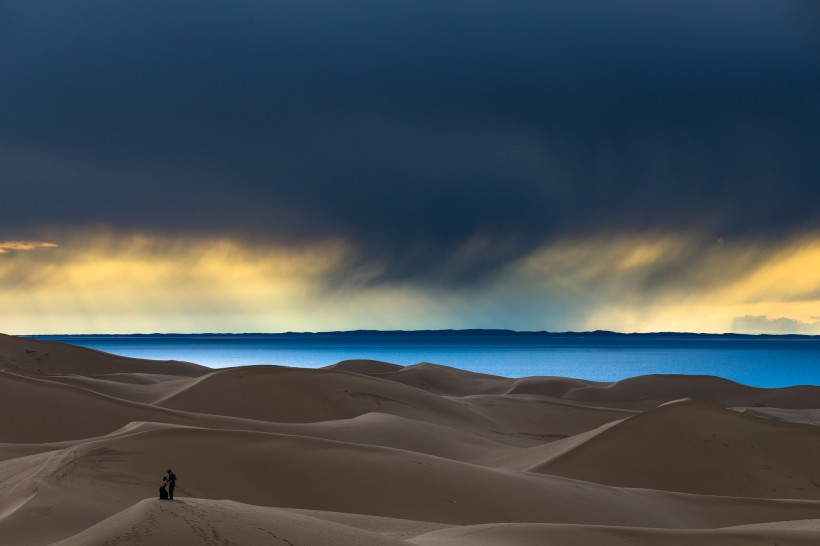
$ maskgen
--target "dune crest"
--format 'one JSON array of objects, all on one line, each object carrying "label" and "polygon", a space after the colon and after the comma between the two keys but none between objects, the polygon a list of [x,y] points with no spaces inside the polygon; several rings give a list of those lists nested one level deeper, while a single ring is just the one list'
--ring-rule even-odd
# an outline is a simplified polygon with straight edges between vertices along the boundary
[{"label": "dune crest", "polygon": [[163,374],[173,376],[195,377],[207,373],[211,370],[204,366],[185,362],[173,361],[154,361],[118,356],[91,349],[56,342],[23,338],[0,334],[0,370],[7,369],[21,373],[53,375],[64,375],[75,374],[88,376],[118,374]]}]

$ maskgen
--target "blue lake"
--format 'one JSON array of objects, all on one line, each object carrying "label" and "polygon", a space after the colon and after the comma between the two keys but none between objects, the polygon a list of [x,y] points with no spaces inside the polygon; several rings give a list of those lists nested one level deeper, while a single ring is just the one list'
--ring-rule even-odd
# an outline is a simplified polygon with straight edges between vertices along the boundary
[{"label": "blue lake", "polygon": [[542,375],[566,376],[598,381],[612,381],[644,374],[694,374],[715,375],[750,385],[764,387],[777,387],[801,384],[820,385],[820,338],[667,338],[632,336],[620,337],[530,337],[515,335],[365,335],[361,334],[309,335],[204,335],[119,336],[30,336],[88,347],[124,356],[152,359],[171,359],[193,362],[216,368],[260,364],[271,364],[312,368],[325,366],[347,359],[376,359],[403,365],[431,362],[489,374],[511,377]]}]

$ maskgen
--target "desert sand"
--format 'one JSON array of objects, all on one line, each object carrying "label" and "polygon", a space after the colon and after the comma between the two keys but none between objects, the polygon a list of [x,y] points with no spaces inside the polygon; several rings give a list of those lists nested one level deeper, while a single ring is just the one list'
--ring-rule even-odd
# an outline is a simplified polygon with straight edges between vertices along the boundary
[{"label": "desert sand", "polygon": [[[0,335],[0,544],[27,545],[378,545],[458,546],[463,545],[820,545],[820,386],[756,389],[711,376],[644,376],[609,384],[559,377],[502,378],[425,363],[407,367],[362,360],[340,362],[321,369],[257,366],[214,370],[188,363],[137,360],[61,344]],[[158,500],[159,481],[169,467],[179,478],[174,501]]]}]

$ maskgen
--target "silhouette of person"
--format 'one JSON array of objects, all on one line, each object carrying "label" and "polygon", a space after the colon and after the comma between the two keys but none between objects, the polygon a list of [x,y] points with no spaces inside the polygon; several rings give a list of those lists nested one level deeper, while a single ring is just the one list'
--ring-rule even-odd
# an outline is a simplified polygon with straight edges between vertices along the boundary
[{"label": "silhouette of person", "polygon": [[159,496],[160,500],[167,500],[169,497],[168,492],[166,489],[168,482],[167,478],[163,475],[161,485],[159,489]]},{"label": "silhouette of person", "polygon": [[173,501],[175,484],[177,477],[170,468],[167,472],[168,476],[167,480],[169,485],[168,486],[168,499]]}]

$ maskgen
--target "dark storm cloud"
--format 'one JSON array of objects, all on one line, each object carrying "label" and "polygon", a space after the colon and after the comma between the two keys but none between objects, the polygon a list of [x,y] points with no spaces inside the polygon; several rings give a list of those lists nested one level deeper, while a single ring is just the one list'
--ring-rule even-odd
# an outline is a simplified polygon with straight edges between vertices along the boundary
[{"label": "dark storm cloud", "polygon": [[[451,282],[486,273],[555,239],[649,232],[764,241],[820,229],[820,153],[820,11],[813,0],[649,1],[460,2],[422,1],[54,2],[4,2],[0,10],[0,239],[52,238],[68,231],[95,228],[177,235],[221,234],[292,244],[332,238],[347,238],[360,252],[352,266],[375,263],[386,265],[381,280],[430,279]],[[476,240],[485,242],[478,252],[463,251]]]}]

